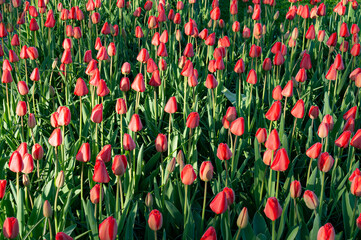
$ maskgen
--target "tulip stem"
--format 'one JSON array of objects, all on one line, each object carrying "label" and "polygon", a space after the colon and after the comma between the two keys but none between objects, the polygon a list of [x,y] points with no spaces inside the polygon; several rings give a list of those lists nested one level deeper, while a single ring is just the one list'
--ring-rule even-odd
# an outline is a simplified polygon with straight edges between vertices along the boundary
[{"label": "tulip stem", "polygon": [[116,193],[115,212],[116,217],[119,211],[119,176],[116,176],[117,181],[115,182],[117,182]]},{"label": "tulip stem", "polygon": [[226,181],[225,185],[227,188],[228,184],[228,165],[227,161],[229,160],[225,160],[225,165],[226,177]]},{"label": "tulip stem", "polygon": [[293,139],[296,126],[297,122],[297,118],[295,118],[294,123],[294,124],[291,137],[291,141],[289,151],[290,156],[291,156],[293,143]]},{"label": "tulip stem", "polygon": [[8,83],[6,83],[6,95],[7,103],[8,117],[10,121],[10,113],[9,98],[8,87]]},{"label": "tulip stem", "polygon": [[216,109],[215,106],[215,100],[214,89],[211,90],[212,94],[212,100],[213,110],[212,108],[213,112],[213,119],[214,121],[213,122],[215,126],[216,117],[215,112]]},{"label": "tulip stem", "polygon": [[55,175],[57,175],[58,171],[58,159],[57,148],[55,145],[54,149],[55,153]]},{"label": "tulip stem", "polygon": [[310,177],[311,169],[313,160],[311,157],[310,161],[307,174],[306,185],[307,186],[309,179],[309,175]]},{"label": "tulip stem", "polygon": [[234,161],[236,151],[237,139],[238,135],[237,137],[236,135],[233,148],[232,158],[231,173],[231,178],[233,178],[234,174],[234,168],[235,170]]},{"label": "tulip stem", "polygon": [[169,117],[169,121],[168,136],[168,155],[170,154],[171,140],[171,127],[172,119],[172,115],[171,113]]},{"label": "tulip stem", "polygon": [[324,194],[325,176],[325,172],[322,172],[321,185],[321,194],[320,198],[319,211],[319,215],[322,220],[322,209]]},{"label": "tulip stem", "polygon": [[202,213],[201,229],[201,231],[199,232],[203,233],[204,221],[205,207],[206,203],[207,189],[207,181],[205,181],[204,194],[203,204]]},{"label": "tulip stem", "polygon": [[35,161],[37,162],[37,177],[40,178],[40,173],[39,160]]},{"label": "tulip stem", "polygon": [[123,194],[122,185],[121,178],[120,175],[118,180],[119,182],[120,199],[121,201],[121,211],[123,214],[124,206]]},{"label": "tulip stem", "polygon": [[294,221],[294,225],[296,225],[298,221],[298,212],[296,198],[294,198],[294,206],[295,210]]},{"label": "tulip stem", "polygon": [[287,103],[287,99],[289,98],[285,97],[285,101],[283,113],[284,117],[285,120],[286,109]]},{"label": "tulip stem", "polygon": [[16,175],[16,183],[17,185],[16,184],[17,190],[17,198],[19,201],[19,172],[17,172]]},{"label": "tulip stem", "polygon": [[53,239],[52,234],[51,223],[49,218],[47,218],[48,222],[49,231],[50,239],[51,240]]},{"label": "tulip stem", "polygon": [[359,197],[355,196],[356,198],[354,203],[353,214],[351,219],[352,221],[351,230],[350,234],[352,234],[354,231],[355,223],[355,219],[354,221],[355,217],[355,214],[358,202],[358,198]]},{"label": "tulip stem", "polygon": [[104,183],[100,183],[99,199],[99,220],[101,223],[102,219],[102,184]]},{"label": "tulip stem", "polygon": [[279,185],[280,171],[277,171],[277,176],[276,191],[276,199],[278,196]]},{"label": "tulip stem", "polygon": [[[268,192],[271,197],[271,193],[270,195],[271,191],[272,177],[273,172],[271,166],[270,169],[270,173],[268,185]],[[272,165],[274,157],[274,150],[272,150],[271,157],[271,161],[270,166]]]},{"label": "tulip stem", "polygon": [[154,86],[154,107],[155,121],[155,126],[157,126],[157,96],[156,89]]},{"label": "tulip stem", "polygon": [[187,202],[188,198],[187,200],[187,195],[188,185],[185,185],[185,195],[184,210],[184,230],[185,228],[186,222],[187,216],[186,218],[187,210],[187,204],[188,204]]},{"label": "tulip stem", "polygon": [[57,189],[54,202],[54,216],[55,228],[55,232],[59,231],[58,230],[58,226],[57,215],[57,202],[59,191],[60,190],[59,186],[57,186],[56,185]]},{"label": "tulip stem", "polygon": [[22,132],[22,137],[25,142],[24,128],[23,120],[23,116],[21,116],[21,120]]},{"label": "tulip stem", "polygon": [[154,231],[154,239],[157,240],[157,231]]},{"label": "tulip stem", "polygon": [[80,95],[80,119],[79,124],[80,122],[79,126],[80,124],[79,129],[79,139],[81,142],[82,134],[82,98]]},{"label": "tulip stem", "polygon": [[188,149],[189,161],[190,159],[190,155],[192,146],[191,142],[192,142],[193,131],[192,130],[194,129],[190,128],[189,136],[188,145]]},{"label": "tulip stem", "polygon": [[83,177],[84,173],[83,175],[84,169],[84,162],[82,162],[81,165],[81,200],[83,200],[84,199],[83,194]]},{"label": "tulip stem", "polygon": [[241,232],[241,228],[239,228],[237,232],[237,234],[235,240],[238,240]]},{"label": "tulip stem", "polygon": [[272,221],[272,240],[276,240],[276,236],[275,225],[275,221]]},{"label": "tulip stem", "polygon": [[252,96],[253,86],[251,83],[251,89],[249,98],[248,113],[248,132],[250,132],[250,126],[251,128],[250,123],[250,117],[251,113],[250,115],[251,110]]}]

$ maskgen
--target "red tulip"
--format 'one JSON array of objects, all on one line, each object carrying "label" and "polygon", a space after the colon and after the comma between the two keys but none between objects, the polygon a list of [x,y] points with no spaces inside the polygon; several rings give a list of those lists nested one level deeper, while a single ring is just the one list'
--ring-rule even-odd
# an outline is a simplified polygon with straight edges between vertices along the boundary
[{"label": "red tulip", "polygon": [[244,132],[244,119],[245,118],[241,117],[239,118],[238,118],[233,121],[232,122],[230,127],[231,133],[237,136],[242,136]]},{"label": "red tulip", "polygon": [[226,194],[224,191],[220,191],[212,201],[210,204],[210,207],[212,211],[216,214],[222,214],[226,211],[228,206],[227,203],[228,203],[227,200]]},{"label": "red tulip", "polygon": [[101,104],[97,104],[92,110],[91,117],[92,118],[90,118],[92,122],[97,123],[101,123],[103,119],[103,105]]},{"label": "red tulip", "polygon": [[351,144],[350,142],[351,146],[352,146],[358,149],[361,149],[361,129],[359,129],[356,133],[351,140]]},{"label": "red tulip", "polygon": [[307,79],[307,74],[304,68],[301,68],[298,72],[295,78],[296,81],[301,83],[306,81]]},{"label": "red tulip", "polygon": [[197,176],[194,170],[192,165],[188,164],[187,165],[186,164],[181,172],[181,177],[182,183],[186,185],[190,185],[196,180]]},{"label": "red tulip", "polygon": [[316,119],[318,117],[319,113],[319,108],[316,106],[311,106],[309,112],[309,117],[312,119]]},{"label": "red tulip", "polygon": [[170,98],[167,103],[164,109],[164,111],[170,114],[177,112],[177,102],[175,97],[174,96]]},{"label": "red tulip", "polygon": [[273,150],[277,150],[280,146],[280,142],[278,133],[276,129],[275,129],[273,130],[272,130],[265,143],[265,147],[268,149]]},{"label": "red tulip", "polygon": [[125,133],[123,137],[123,147],[125,151],[131,151],[135,149],[136,145],[134,141],[130,135],[126,133]]},{"label": "red tulip", "polygon": [[290,194],[291,198],[299,198],[301,195],[302,190],[301,183],[299,181],[295,180],[292,183],[291,181],[290,190]]},{"label": "red tulip", "polygon": [[306,152],[306,154],[309,158],[313,159],[317,159],[319,156],[321,152],[322,148],[322,144],[318,142],[316,143],[309,148]]},{"label": "red tulip", "polygon": [[32,155],[31,155],[27,153],[25,153],[23,159],[23,167],[22,172],[24,173],[29,174],[33,171],[34,167],[34,163],[33,160]]},{"label": "red tulip", "polygon": [[27,86],[26,82],[22,81],[19,81],[17,85],[18,91],[20,95],[24,95],[23,96],[28,94],[29,90],[28,86]]},{"label": "red tulip", "polygon": [[140,73],[138,73],[131,86],[133,90],[137,91],[138,92],[143,92],[145,91],[145,87],[144,78],[142,74]]},{"label": "red tulip", "polygon": [[201,180],[205,181],[205,182],[209,181],[213,178],[213,174],[214,170],[212,163],[209,161],[203,161],[200,168],[200,176]]},{"label": "red tulip", "polygon": [[74,92],[75,95],[80,96],[84,96],[88,94],[88,89],[85,82],[82,78],[78,78],[77,81]]},{"label": "red tulip", "polygon": [[225,143],[220,143],[217,149],[217,157],[221,160],[228,160],[232,157],[232,153],[229,148],[227,144]]},{"label": "red tulip", "polygon": [[354,118],[355,120],[357,111],[357,106],[355,106],[351,108],[343,115],[343,119],[346,120],[348,120],[350,118]]},{"label": "red tulip", "polygon": [[159,212],[156,208],[149,213],[148,222],[149,228],[154,231],[157,231],[161,229],[163,224],[163,218],[161,212]]},{"label": "red tulip", "polygon": [[319,201],[317,197],[313,191],[307,190],[304,193],[303,198],[307,207],[312,210],[316,209],[318,207],[319,203]]},{"label": "red tulip", "polygon": [[14,172],[18,173],[22,171],[24,166],[23,165],[23,161],[22,157],[18,151],[14,151],[11,156],[8,164],[9,168],[12,172]]},{"label": "red tulip", "polygon": [[115,176],[120,176],[124,175],[125,172],[127,167],[127,159],[125,155],[117,155],[115,156],[114,157],[112,166],[112,170]]},{"label": "red tulip", "polygon": [[7,180],[0,180],[0,199],[3,199],[6,191]]},{"label": "red tulip", "polygon": [[3,233],[4,237],[9,239],[13,239],[17,238],[17,237],[19,233],[19,227],[18,220],[14,217],[9,217],[5,219],[3,226]]},{"label": "red tulip", "polygon": [[346,148],[348,147],[351,135],[351,131],[347,131],[349,130],[345,131],[339,136],[339,138],[335,140],[335,144],[337,147]]},{"label": "red tulip", "polygon": [[217,235],[215,230],[211,225],[211,228],[210,226],[202,236],[200,240],[217,240]]},{"label": "red tulip", "polygon": [[233,204],[235,200],[235,194],[232,188],[225,187],[223,190],[223,191],[226,195],[227,203],[228,206]]},{"label": "red tulip", "polygon": [[304,114],[304,101],[301,99],[297,101],[295,105],[291,111],[291,114],[296,118],[303,118]]},{"label": "red tulip", "polygon": [[44,155],[44,151],[42,146],[39,144],[37,143],[33,146],[32,151],[32,155],[34,160],[40,160],[42,159]]},{"label": "red tulip", "polygon": [[158,134],[158,135],[155,141],[155,145],[157,152],[163,152],[167,151],[168,146],[167,141],[167,139],[165,135],[163,134]]},{"label": "red tulip", "polygon": [[290,162],[289,159],[288,155],[285,149],[283,148],[278,150],[274,159],[271,165],[271,169],[275,171],[286,171]]},{"label": "red tulip", "polygon": [[325,152],[319,156],[318,163],[318,167],[322,172],[326,172],[330,171],[334,163],[334,159],[333,158],[329,153]]},{"label": "red tulip", "polygon": [[267,132],[265,128],[259,128],[257,131],[255,136],[259,144],[260,143],[264,143],[266,141],[267,137]]},{"label": "red tulip", "polygon": [[266,205],[264,209],[264,212],[267,217],[271,220],[274,221],[280,217],[282,213],[282,209],[276,197],[271,197],[267,199]]},{"label": "red tulip", "polygon": [[281,102],[279,101],[275,101],[267,112],[265,116],[268,120],[273,121],[278,121],[281,115],[281,108],[282,110]]},{"label": "red tulip", "polygon": [[289,80],[284,88],[281,93],[284,97],[292,97],[293,95],[293,81],[291,80]]},{"label": "red tulip", "polygon": [[108,183],[110,180],[106,167],[103,161],[101,160],[96,160],[96,162],[94,168],[93,181],[97,182],[98,183]]},{"label": "red tulip", "polygon": [[187,118],[186,125],[188,128],[193,129],[199,126],[199,119],[200,121],[199,114],[196,112],[191,112],[188,116]]},{"label": "red tulip", "polygon": [[143,63],[147,62],[148,58],[149,60],[149,55],[148,51],[144,48],[142,49],[141,50],[138,55],[137,58],[138,61]]},{"label": "red tulip", "polygon": [[111,216],[107,218],[99,225],[99,239],[102,240],[115,240],[117,236],[117,230],[118,228],[116,220],[114,217]]},{"label": "red tulip", "polygon": [[27,107],[25,102],[23,101],[19,101],[17,105],[16,111],[16,115],[18,116],[22,116],[21,117],[26,115],[27,111]]},{"label": "red tulip", "polygon": [[281,101],[283,96],[282,97],[281,91],[282,93],[282,89],[280,85],[278,85],[273,89],[272,94],[272,98],[277,101]]},{"label": "red tulip", "polygon": [[335,231],[331,223],[327,223],[319,229],[317,236],[317,240],[334,240],[335,238]]},{"label": "red tulip", "polygon": [[88,143],[83,143],[78,152],[76,156],[76,160],[82,162],[86,162],[90,161],[91,157],[90,144]]},{"label": "red tulip", "polygon": [[133,132],[137,132],[142,130],[143,126],[140,118],[138,114],[133,114],[133,115],[129,123],[128,128]]},{"label": "red tulip", "polygon": [[52,145],[54,147],[60,146],[61,145],[63,140],[62,137],[61,129],[59,128],[55,128],[57,129],[54,129],[48,141],[50,145]]},{"label": "red tulip", "polygon": [[351,189],[350,190],[352,194],[358,197],[360,197],[361,195],[361,176],[357,175],[353,178],[351,186]]},{"label": "red tulip", "polygon": [[66,234],[62,232],[58,232],[55,237],[55,240],[73,240],[73,238]]},{"label": "red tulip", "polygon": [[71,118],[71,114],[70,109],[64,106],[61,106],[57,109],[58,115],[59,113],[57,121],[59,126],[66,126],[70,124]]}]

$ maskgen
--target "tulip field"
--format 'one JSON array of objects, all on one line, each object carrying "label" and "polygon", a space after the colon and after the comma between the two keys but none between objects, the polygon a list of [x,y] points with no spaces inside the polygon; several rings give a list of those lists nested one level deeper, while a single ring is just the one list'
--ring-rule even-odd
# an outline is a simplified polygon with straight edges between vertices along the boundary
[{"label": "tulip field", "polygon": [[0,198],[0,239],[36,239],[59,240],[80,239],[103,240],[125,239],[278,240],[322,240],[361,239],[361,150],[361,118],[359,113],[361,98],[361,64],[359,32],[361,25],[361,13],[357,0],[328,1],[266,0],[74,0],[0,0],[0,87]]}]

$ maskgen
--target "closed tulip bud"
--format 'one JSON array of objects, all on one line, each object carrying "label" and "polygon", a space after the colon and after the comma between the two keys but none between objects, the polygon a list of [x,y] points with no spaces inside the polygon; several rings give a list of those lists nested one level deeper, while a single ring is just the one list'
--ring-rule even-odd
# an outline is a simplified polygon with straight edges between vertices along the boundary
[{"label": "closed tulip bud", "polygon": [[9,217],[5,219],[3,226],[3,234],[5,238],[9,239],[13,239],[17,238],[17,237],[19,233],[19,227],[18,220],[14,217]]},{"label": "closed tulip bud", "polygon": [[361,213],[358,218],[356,220],[356,225],[360,230],[361,228]]},{"label": "closed tulip bud", "polygon": [[28,127],[30,128],[34,128],[36,125],[36,121],[35,117],[33,113],[29,113],[28,118]]},{"label": "closed tulip bud", "polygon": [[158,135],[155,141],[155,145],[157,152],[166,152],[168,148],[167,139],[165,135],[163,134],[158,134]]},{"label": "closed tulip bud", "polygon": [[62,171],[61,170],[58,174],[57,178],[56,179],[56,183],[55,183],[57,188],[59,188],[59,189],[63,187],[64,183],[64,172]]},{"label": "closed tulip bud", "polygon": [[354,44],[350,51],[352,56],[355,57],[359,56],[360,54],[360,48],[361,48],[359,43],[355,44]]},{"label": "closed tulip bud", "polygon": [[281,93],[282,91],[282,87],[279,85],[278,85],[273,89],[272,94],[272,98],[277,101],[281,101],[283,97]]},{"label": "closed tulip bud", "polygon": [[199,126],[199,122],[200,118],[198,113],[196,112],[191,112],[188,116],[186,122],[186,126],[191,129],[193,129]]},{"label": "closed tulip bud", "polygon": [[227,206],[227,202],[228,204],[226,194],[224,191],[220,191],[212,201],[210,204],[210,207],[212,211],[216,214],[220,214],[224,213],[227,209],[228,205]]},{"label": "closed tulip bud", "polygon": [[301,183],[299,181],[295,180],[292,183],[291,181],[290,190],[290,194],[291,198],[296,199],[294,198],[299,198],[301,195],[302,190]]},{"label": "closed tulip bud", "polygon": [[59,128],[58,128],[54,129],[54,130],[49,138],[48,142],[54,147],[60,146],[61,145],[63,140],[62,137],[61,129]]},{"label": "closed tulip bud", "polygon": [[153,205],[153,198],[152,194],[148,192],[146,197],[145,200],[145,205],[149,208],[151,208]]},{"label": "closed tulip bud", "polygon": [[352,134],[351,131],[345,130],[347,131],[345,131],[341,134],[337,140],[335,140],[335,144],[337,147],[346,148],[348,147],[351,135]]},{"label": "closed tulip bud", "polygon": [[273,150],[277,150],[280,146],[280,142],[278,133],[276,129],[275,129],[273,130],[272,130],[265,143],[265,147],[268,149]]},{"label": "closed tulip bud", "polygon": [[325,37],[325,30],[319,30],[318,34],[317,39],[319,42],[323,42]]},{"label": "closed tulip bud", "polygon": [[163,218],[161,212],[160,212],[156,209],[155,209],[151,211],[148,218],[148,224],[150,229],[154,231],[157,231],[161,229],[163,224]]},{"label": "closed tulip bud", "polygon": [[361,195],[361,176],[357,175],[353,178],[352,182],[350,192],[351,190],[351,193],[357,197],[360,197]]},{"label": "closed tulip bud", "polygon": [[287,152],[283,147],[282,149],[278,150],[274,159],[272,163],[271,164],[271,169],[275,171],[286,171],[288,168],[289,162],[290,164],[289,158]]},{"label": "closed tulip bud", "polygon": [[327,46],[332,47],[336,46],[337,42],[337,33],[332,33],[328,39],[326,43]]},{"label": "closed tulip bud", "polygon": [[182,172],[183,169],[185,165],[184,162],[184,155],[182,150],[180,150],[177,155],[176,160],[179,165],[180,172]]},{"label": "closed tulip bud", "polygon": [[318,207],[319,203],[319,201],[317,197],[313,191],[307,190],[304,193],[303,198],[307,207],[312,210],[316,209]]},{"label": "closed tulip bud", "polygon": [[123,137],[123,147],[125,151],[130,151],[134,150],[136,146],[134,141],[130,135],[126,133],[125,133]]},{"label": "closed tulip bud", "polygon": [[103,97],[109,94],[110,92],[109,88],[107,87],[106,82],[102,79],[100,79],[100,80],[97,87],[97,94],[99,97]]},{"label": "closed tulip bud", "polygon": [[232,31],[236,33],[240,31],[240,27],[241,27],[239,22],[237,21],[235,21],[232,25]]},{"label": "closed tulip bud", "polygon": [[209,161],[203,161],[200,168],[200,176],[201,180],[205,181],[205,182],[209,181],[213,178],[213,174],[214,170],[212,163]]},{"label": "closed tulip bud", "polygon": [[76,156],[76,160],[82,162],[86,162],[90,161],[91,157],[90,144],[88,143],[83,143],[78,152]]},{"label": "closed tulip bud", "polygon": [[119,176],[125,175],[124,174],[126,170],[127,164],[127,159],[125,155],[117,155],[115,156],[114,157],[112,166],[112,170],[114,174],[114,175]]},{"label": "closed tulip bud", "polygon": [[104,162],[105,163],[109,162],[111,159],[111,145],[109,144],[110,145],[105,145],[102,149],[98,154],[96,157],[96,160],[100,160]]},{"label": "closed tulip bud", "polygon": [[45,200],[45,201],[43,205],[43,216],[46,218],[48,218],[52,216],[52,208],[48,200]]},{"label": "closed tulip bud", "polygon": [[127,108],[125,100],[121,98],[118,98],[117,101],[116,106],[116,110],[117,114],[123,114],[127,113]]},{"label": "closed tulip bud", "polygon": [[322,144],[318,142],[316,143],[309,148],[306,152],[306,154],[309,158],[313,159],[317,159],[319,156],[321,152],[322,148]]},{"label": "closed tulip bud", "polygon": [[[95,184],[93,188],[90,191],[90,199],[93,204],[98,204],[100,199],[100,186],[99,184]],[[102,188],[102,199],[104,199],[104,192]]]},{"label": "closed tulip bud", "polygon": [[19,101],[17,105],[16,111],[16,115],[21,117],[25,115],[26,115],[27,111],[27,107],[25,102],[23,101]]},{"label": "closed tulip bud", "polygon": [[70,64],[72,63],[71,50],[69,49],[65,49],[62,56],[61,61],[62,64]]},{"label": "closed tulip bud", "polygon": [[319,108],[316,106],[311,106],[309,112],[309,117],[312,119],[316,119],[318,117],[319,113]]},{"label": "closed tulip bud", "polygon": [[97,104],[93,109],[91,114],[91,118],[90,118],[92,122],[97,123],[101,123],[103,119],[103,105],[101,104]]},{"label": "closed tulip bud", "polygon": [[96,162],[94,168],[93,181],[97,182],[98,183],[108,183],[110,180],[106,167],[103,161],[101,160],[96,160]]},{"label": "closed tulip bud", "polygon": [[40,160],[42,159],[44,155],[44,151],[41,145],[37,143],[33,146],[32,151],[32,156],[34,160]]},{"label": "closed tulip bud", "polygon": [[30,180],[28,175],[27,174],[23,174],[22,176],[22,180],[23,184],[25,187],[29,187],[30,185]]},{"label": "closed tulip bud", "polygon": [[281,215],[283,210],[280,205],[276,197],[271,197],[267,199],[266,205],[264,211],[265,215],[271,220],[274,221],[278,219]]},{"label": "closed tulip bud", "polygon": [[188,164],[186,165],[185,165],[181,172],[181,179],[183,184],[187,185],[191,185],[196,180],[197,176],[194,170],[192,165]]},{"label": "closed tulip bud", "polygon": [[251,69],[248,74],[247,77],[246,81],[251,84],[254,85],[257,83],[257,75],[255,70],[253,69]]},{"label": "closed tulip bud", "polygon": [[[232,122],[230,127],[231,133],[237,136],[242,136],[244,132],[244,119],[245,118],[241,117],[239,118],[238,118],[233,121]],[[227,121],[229,122],[228,119]]]},{"label": "closed tulip bud", "polygon": [[356,116],[357,110],[357,106],[355,106],[351,108],[343,115],[343,119],[346,120],[348,120],[350,118],[355,118]]},{"label": "closed tulip bud", "polygon": [[217,152],[217,157],[221,160],[228,160],[232,157],[232,153],[229,148],[227,144],[225,143],[221,143],[218,145]]},{"label": "closed tulip bud", "polygon": [[327,124],[329,131],[332,131],[334,124],[333,118],[330,114],[326,114],[328,115],[325,115],[322,121],[323,122]]},{"label": "closed tulip bud", "polygon": [[271,163],[275,156],[277,151],[269,150],[271,149],[266,149],[266,150],[263,155],[263,159],[262,159],[264,164],[268,166],[272,164]]},{"label": "closed tulip bud", "polygon": [[260,142],[260,144],[265,142],[267,138],[267,132],[265,128],[259,128],[257,131],[255,136],[258,142],[259,144]]},{"label": "closed tulip bud", "polygon": [[71,114],[70,109],[64,106],[60,106],[57,111],[59,115],[58,116],[58,125],[61,126],[66,126],[70,124],[71,118]]},{"label": "closed tulip bud", "polygon": [[225,187],[223,190],[223,193],[224,191],[226,195],[227,203],[228,206],[233,204],[235,200],[235,196],[234,192],[232,188]]},{"label": "closed tulip bud", "polygon": [[136,132],[140,131],[141,129],[142,131],[143,126],[140,118],[138,114],[133,114],[133,115],[129,123],[128,127],[131,131]]},{"label": "closed tulip bud", "polygon": [[74,92],[75,95],[80,96],[84,96],[88,94],[88,89],[85,82],[82,78],[78,78],[77,81]]},{"label": "closed tulip bud", "polygon": [[295,105],[291,111],[291,114],[296,118],[303,118],[304,114],[304,101],[301,99],[297,101]]},{"label": "closed tulip bud", "polygon": [[319,229],[317,236],[317,240],[334,240],[335,238],[335,231],[331,223],[327,223]]},{"label": "closed tulip bud", "polygon": [[298,28],[294,28],[292,32],[291,37],[293,40],[297,40],[298,36]]},{"label": "closed tulip bud", "polygon": [[0,199],[3,199],[6,191],[7,180],[0,180]]},{"label": "closed tulip bud", "polygon": [[3,70],[2,79],[2,83],[11,83],[13,80],[11,73],[9,70],[5,70],[4,72]]},{"label": "closed tulip bud", "polygon": [[111,43],[110,43],[107,49],[107,54],[111,57],[115,56],[116,54],[116,48],[114,42],[113,42]]},{"label": "closed tulip bud", "polygon": [[318,168],[323,172],[329,172],[331,169],[334,163],[334,159],[333,158],[329,153],[325,152],[319,156],[318,163]]},{"label": "closed tulip bud", "polygon": [[114,217],[111,216],[107,218],[99,225],[99,239],[102,240],[115,240],[117,236],[117,234],[118,228],[116,220]]},{"label": "closed tulip bud", "polygon": [[349,118],[346,122],[342,130],[342,131],[346,132],[344,131],[348,131],[353,132],[355,127],[355,119],[351,118]]},{"label": "closed tulip bud", "polygon": [[281,115],[281,108],[282,110],[281,102],[279,101],[275,101],[267,112],[265,116],[268,120],[273,121],[278,121]]},{"label": "closed tulip bud", "polygon": [[55,237],[55,240],[73,240],[73,238],[66,234],[62,232],[58,232]]},{"label": "closed tulip bud", "polygon": [[318,132],[317,132],[319,137],[322,138],[323,138],[327,137],[329,132],[329,128],[326,123],[322,122],[321,122],[320,126],[319,124]]},{"label": "closed tulip bud", "polygon": [[23,160],[23,167],[22,172],[28,174],[29,174],[33,171],[34,165],[33,159],[31,154],[25,153],[22,160]]},{"label": "closed tulip bud", "polygon": [[27,86],[26,82],[22,81],[19,81],[17,85],[18,91],[20,95],[24,95],[23,96],[28,94],[29,90],[28,86]]}]

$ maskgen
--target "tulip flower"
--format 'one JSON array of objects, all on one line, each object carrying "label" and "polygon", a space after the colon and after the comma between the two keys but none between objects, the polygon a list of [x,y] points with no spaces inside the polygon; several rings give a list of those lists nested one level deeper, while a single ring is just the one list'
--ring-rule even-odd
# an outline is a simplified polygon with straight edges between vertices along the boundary
[{"label": "tulip flower", "polygon": [[7,180],[0,180],[0,199],[3,199],[6,191]]},{"label": "tulip flower", "polygon": [[99,225],[99,239],[102,240],[115,240],[117,236],[118,228],[116,220],[114,217],[111,216],[107,218]]},{"label": "tulip flower", "polygon": [[16,239],[19,233],[19,226],[17,218],[13,217],[9,217],[5,219],[3,226],[3,234],[5,238],[10,239]]},{"label": "tulip flower", "polygon": [[217,240],[217,234],[214,228],[215,227],[210,226],[202,236],[200,240]]},{"label": "tulip flower", "polygon": [[73,238],[66,234],[62,232],[58,232],[55,237],[55,240],[73,240]]},{"label": "tulip flower", "polygon": [[228,205],[226,194],[224,191],[220,191],[212,201],[210,204],[210,207],[212,211],[216,214],[223,214],[227,209]]},{"label": "tulip flower", "polygon": [[314,210],[318,207],[319,203],[318,199],[314,192],[309,190],[306,190],[304,193],[303,198],[307,207],[312,210]]},{"label": "tulip flower", "polygon": [[156,209],[155,209],[151,211],[148,218],[148,224],[150,229],[154,231],[155,237],[156,240],[157,238],[157,231],[161,229],[163,224],[163,218],[161,212],[160,212]]},{"label": "tulip flower", "polygon": [[327,223],[319,229],[317,236],[317,240],[334,240],[335,238],[335,231],[331,223]]}]

